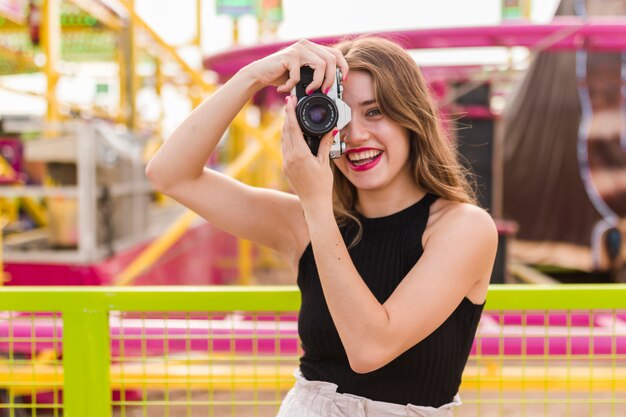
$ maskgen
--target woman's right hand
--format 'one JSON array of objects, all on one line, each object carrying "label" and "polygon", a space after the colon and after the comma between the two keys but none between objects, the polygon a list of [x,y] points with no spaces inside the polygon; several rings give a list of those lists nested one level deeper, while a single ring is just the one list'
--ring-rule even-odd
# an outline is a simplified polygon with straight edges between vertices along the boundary
[{"label": "woman's right hand", "polygon": [[325,92],[335,83],[336,68],[339,67],[345,80],[349,69],[346,61],[339,49],[321,45],[303,39],[288,47],[264,58],[253,62],[246,67],[255,80],[263,86],[277,86],[278,93],[289,93],[300,80],[300,67],[307,65],[314,70],[313,80],[308,88],[308,93],[320,88]]}]

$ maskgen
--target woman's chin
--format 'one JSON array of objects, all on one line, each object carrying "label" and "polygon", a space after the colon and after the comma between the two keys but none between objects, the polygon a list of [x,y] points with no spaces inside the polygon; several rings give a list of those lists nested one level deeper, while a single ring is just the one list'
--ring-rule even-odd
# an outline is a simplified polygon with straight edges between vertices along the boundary
[{"label": "woman's chin", "polygon": [[368,191],[375,191],[384,188],[384,185],[380,178],[381,177],[376,177],[372,176],[371,178],[366,178],[362,177],[356,178],[350,178],[351,183],[359,190]]}]

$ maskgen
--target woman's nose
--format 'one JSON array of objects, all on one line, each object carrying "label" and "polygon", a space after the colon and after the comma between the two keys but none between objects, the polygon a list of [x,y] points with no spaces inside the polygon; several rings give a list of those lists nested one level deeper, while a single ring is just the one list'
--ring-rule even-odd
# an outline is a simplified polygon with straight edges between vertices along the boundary
[{"label": "woman's nose", "polygon": [[344,141],[348,144],[352,144],[356,143],[361,142],[367,139],[368,133],[366,129],[361,125],[353,120],[343,129],[345,130],[344,137]]}]

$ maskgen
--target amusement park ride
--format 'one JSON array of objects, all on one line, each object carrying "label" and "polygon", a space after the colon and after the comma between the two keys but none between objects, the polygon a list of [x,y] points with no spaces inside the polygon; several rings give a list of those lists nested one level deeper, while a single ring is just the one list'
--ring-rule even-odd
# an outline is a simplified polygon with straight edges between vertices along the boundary
[{"label": "amusement park ride", "polygon": [[[4,284],[13,285],[199,284],[249,282],[254,268],[280,265],[270,252],[221,233],[152,191],[142,174],[145,161],[164,137],[160,116],[145,119],[136,101],[139,91],[150,89],[159,102],[166,86],[184,93],[194,107],[218,86],[208,80],[223,81],[248,62],[279,49],[290,42],[267,43],[237,48],[205,58],[203,68],[192,68],[174,46],[168,44],[136,13],[133,0],[33,0],[0,3],[0,88],[15,93],[42,96],[48,104],[43,117],[4,116],[1,120],[0,199],[4,227],[3,238]],[[504,282],[511,276],[548,278],[544,273],[528,271],[527,264],[610,275],[611,279],[623,279],[626,187],[626,122],[623,118],[626,100],[626,62],[621,51],[626,49],[626,18],[576,16],[555,18],[550,24],[536,25],[521,21],[498,26],[385,32],[410,50],[497,47],[527,47],[532,62],[529,71],[518,69],[513,61],[504,66],[423,66],[423,70],[440,101],[443,114],[450,116],[449,128],[463,155],[479,176],[479,197],[500,224],[501,246],[493,282]],[[559,179],[573,185],[560,199],[569,200],[570,212],[551,213],[546,203],[561,208],[569,206],[546,201],[529,208],[510,196],[528,202],[541,181],[519,186],[506,178],[511,169],[544,159],[520,149],[512,149],[507,142],[518,115],[493,103],[516,103],[518,111],[524,105],[513,87],[533,71],[539,56],[576,55],[574,94],[583,105],[579,120],[566,120],[573,130],[569,142],[576,170]],[[280,175],[281,159],[278,143],[281,124],[280,99],[271,91],[262,91],[236,119],[213,166],[253,184],[281,188],[286,186]],[[62,85],[91,63],[104,64],[114,71],[97,83],[93,103],[68,102],[61,96]],[[41,73],[46,79],[46,91],[16,90],[7,80],[11,75]],[[597,86],[589,75],[598,68],[617,86],[618,96],[612,95],[608,110],[594,107],[606,85]],[[530,218],[552,231],[555,218],[572,218],[561,227],[580,230],[574,238],[558,231],[544,238],[528,224]],[[546,149],[549,161],[537,170],[547,172],[566,168]],[[617,65],[593,66],[594,54],[617,57]],[[608,136],[591,135],[601,122],[594,115],[610,119]],[[527,130],[535,132],[543,127],[539,117]],[[331,36],[314,40],[330,44],[341,37]],[[559,187],[535,192],[558,195]],[[200,35],[191,43],[200,50]],[[534,85],[520,83],[528,92]],[[200,34],[203,26],[197,19],[197,29]],[[276,28],[276,20],[264,23]]]},{"label": "amusement park ride", "polygon": [[[24,117],[6,116],[2,118],[3,180],[1,199],[6,223],[4,233],[4,280],[8,285],[112,284],[118,280],[129,281],[128,273],[137,275],[138,268],[126,269],[150,240],[163,233],[182,209],[154,195],[144,176],[146,154],[162,139],[160,115],[150,121],[142,115],[136,100],[139,91],[150,89],[158,98],[163,88],[174,86],[197,105],[213,88],[199,70],[193,68],[149,26],[140,18],[130,1],[117,2],[115,9],[100,1],[53,1],[9,2],[0,18],[0,69],[4,75],[42,73],[46,80],[46,92],[20,91],[4,81],[1,87],[15,93],[41,95],[47,103],[46,115]],[[166,257],[159,257],[159,268],[153,268],[149,283],[176,283],[177,276],[187,284],[220,282],[212,268],[222,271],[230,269],[216,266],[217,260],[237,250],[236,240],[217,235],[205,225],[194,224],[193,230],[184,232],[189,222],[180,226],[176,237],[169,235],[173,246]],[[95,72],[93,103],[68,102],[62,98],[62,90],[71,80],[93,71],[93,67],[106,69]],[[199,48],[200,38],[196,36],[191,45]],[[140,270],[147,269],[145,261],[141,260]],[[157,258],[153,256],[147,262],[153,265]]]}]

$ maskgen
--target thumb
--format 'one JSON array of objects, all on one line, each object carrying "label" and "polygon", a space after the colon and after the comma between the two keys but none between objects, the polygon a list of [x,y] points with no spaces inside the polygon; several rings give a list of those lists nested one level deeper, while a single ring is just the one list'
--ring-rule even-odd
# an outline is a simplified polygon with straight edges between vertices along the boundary
[{"label": "thumb", "polygon": [[320,160],[320,161],[327,164],[329,160],[329,156],[332,144],[333,144],[335,135],[338,134],[339,130],[335,128],[330,132],[323,136],[318,150],[317,156]]}]

